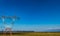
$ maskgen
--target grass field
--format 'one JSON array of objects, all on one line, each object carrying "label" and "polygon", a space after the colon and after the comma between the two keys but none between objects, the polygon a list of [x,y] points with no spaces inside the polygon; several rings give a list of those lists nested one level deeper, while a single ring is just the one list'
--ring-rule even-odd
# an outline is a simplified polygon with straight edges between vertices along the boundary
[{"label": "grass field", "polygon": [[[13,36],[60,36],[60,32],[54,32],[56,33],[50,32],[29,32],[25,33],[13,33]],[[3,36],[1,32],[0,35],[1,36]],[[6,35],[9,36],[9,34]]]}]

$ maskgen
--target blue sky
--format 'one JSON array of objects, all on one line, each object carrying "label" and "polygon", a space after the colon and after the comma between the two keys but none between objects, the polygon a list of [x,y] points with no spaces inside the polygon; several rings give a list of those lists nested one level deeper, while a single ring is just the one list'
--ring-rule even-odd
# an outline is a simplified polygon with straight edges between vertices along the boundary
[{"label": "blue sky", "polygon": [[[7,16],[13,16],[15,11],[16,13],[16,15],[21,18],[20,19],[20,20],[15,23],[13,27],[13,30],[27,30],[40,31],[50,29],[60,29],[60,0],[0,0],[0,17],[4,11],[4,15]],[[0,26],[3,24],[0,22],[1,23]]]}]

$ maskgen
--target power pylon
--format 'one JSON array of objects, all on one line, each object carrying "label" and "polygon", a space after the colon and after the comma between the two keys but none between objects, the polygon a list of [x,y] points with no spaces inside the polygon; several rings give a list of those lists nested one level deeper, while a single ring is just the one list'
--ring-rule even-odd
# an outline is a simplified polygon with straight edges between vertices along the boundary
[{"label": "power pylon", "polygon": [[[20,18],[16,16],[1,16],[0,19],[1,17],[4,27],[5,27],[3,32],[3,36],[8,36],[5,34],[9,33],[9,36],[12,36],[12,28],[17,18],[18,19]],[[11,20],[11,22],[9,24],[6,22],[6,18],[7,19]],[[9,22],[9,21],[8,20],[8,22]],[[9,32],[8,33],[8,31],[9,31]]]}]

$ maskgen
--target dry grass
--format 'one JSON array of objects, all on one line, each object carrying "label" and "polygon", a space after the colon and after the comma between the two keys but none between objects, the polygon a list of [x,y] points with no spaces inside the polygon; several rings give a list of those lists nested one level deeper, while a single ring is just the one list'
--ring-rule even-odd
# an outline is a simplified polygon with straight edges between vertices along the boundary
[{"label": "dry grass", "polygon": [[[44,32],[32,32],[28,33],[13,33],[13,36],[60,36],[60,33],[58,32],[54,33]],[[0,36],[2,36],[2,34],[0,34]],[[8,34],[6,35],[8,36]]]}]

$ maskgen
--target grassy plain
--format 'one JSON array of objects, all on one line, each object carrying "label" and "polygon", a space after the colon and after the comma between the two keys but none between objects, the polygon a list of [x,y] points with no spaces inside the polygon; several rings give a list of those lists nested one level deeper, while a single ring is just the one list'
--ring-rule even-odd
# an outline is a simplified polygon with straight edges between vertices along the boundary
[{"label": "grassy plain", "polygon": [[[13,33],[13,36],[60,36],[60,32],[25,32],[23,33]],[[0,32],[0,36],[3,36],[2,32],[1,34]],[[6,35],[9,36],[9,34]]]}]

